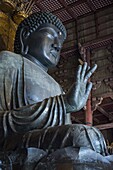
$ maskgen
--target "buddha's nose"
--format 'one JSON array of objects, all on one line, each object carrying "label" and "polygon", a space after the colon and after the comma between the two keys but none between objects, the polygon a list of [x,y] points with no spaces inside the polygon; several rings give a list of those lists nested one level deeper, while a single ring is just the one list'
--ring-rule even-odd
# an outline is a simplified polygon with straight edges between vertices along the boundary
[{"label": "buddha's nose", "polygon": [[61,44],[58,38],[55,38],[53,46],[56,51],[60,51],[61,49]]},{"label": "buddha's nose", "polygon": [[61,47],[61,46],[57,44],[53,44],[52,46],[58,53],[60,51]]}]

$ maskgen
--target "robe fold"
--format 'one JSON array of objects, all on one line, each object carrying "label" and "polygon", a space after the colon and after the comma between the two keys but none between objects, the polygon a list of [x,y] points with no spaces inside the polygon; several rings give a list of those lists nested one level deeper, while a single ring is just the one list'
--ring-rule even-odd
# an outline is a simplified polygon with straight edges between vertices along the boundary
[{"label": "robe fold", "polygon": [[9,135],[16,134],[23,134],[31,130],[36,129],[41,129],[54,126],[67,124],[67,116],[61,88],[57,82],[50,76],[39,66],[35,64],[29,60],[25,58],[20,55],[7,51],[0,52],[0,124],[1,146],[4,141]]}]

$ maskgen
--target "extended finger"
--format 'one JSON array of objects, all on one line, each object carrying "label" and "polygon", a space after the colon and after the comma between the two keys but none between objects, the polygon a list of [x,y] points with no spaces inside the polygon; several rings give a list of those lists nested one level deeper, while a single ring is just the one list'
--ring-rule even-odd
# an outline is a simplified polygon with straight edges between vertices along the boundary
[{"label": "extended finger", "polygon": [[85,77],[84,80],[85,84],[91,76],[93,74],[97,67],[96,63],[88,72]]},{"label": "extended finger", "polygon": [[74,87],[75,90],[74,91],[75,97],[78,96],[79,91],[80,87],[80,78],[82,67],[82,65],[79,65],[78,68],[76,77],[75,88]]},{"label": "extended finger", "polygon": [[85,62],[82,68],[81,76],[81,80],[83,80],[86,73],[87,67],[87,62]]},{"label": "extended finger", "polygon": [[78,68],[76,78],[77,83],[80,79],[80,76],[82,68],[82,65],[79,65]]},{"label": "extended finger", "polygon": [[89,82],[87,87],[86,90],[85,96],[87,99],[89,95],[92,87],[92,82]]},{"label": "extended finger", "polygon": [[90,66],[87,66],[87,71],[91,70],[90,69]]}]

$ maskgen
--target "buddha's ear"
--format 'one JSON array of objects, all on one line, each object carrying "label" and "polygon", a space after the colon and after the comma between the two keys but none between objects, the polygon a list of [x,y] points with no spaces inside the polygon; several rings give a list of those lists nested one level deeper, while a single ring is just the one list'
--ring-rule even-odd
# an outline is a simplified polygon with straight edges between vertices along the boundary
[{"label": "buddha's ear", "polygon": [[21,54],[24,54],[22,55],[27,54],[28,50],[28,46],[27,42],[29,41],[27,41],[30,34],[28,31],[28,29],[24,27],[25,28],[22,28],[20,32],[20,36],[21,50]]}]

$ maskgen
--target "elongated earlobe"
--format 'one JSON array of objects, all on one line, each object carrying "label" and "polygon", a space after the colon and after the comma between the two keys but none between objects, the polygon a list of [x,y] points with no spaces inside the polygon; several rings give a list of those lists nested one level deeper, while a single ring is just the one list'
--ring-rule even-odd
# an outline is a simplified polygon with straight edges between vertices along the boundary
[{"label": "elongated earlobe", "polygon": [[23,56],[29,53],[28,52],[29,47],[24,45],[22,45],[21,49],[21,53]]},{"label": "elongated earlobe", "polygon": [[29,54],[28,53],[29,46],[28,48],[28,46],[24,46],[23,51],[22,50],[23,55]]},{"label": "elongated earlobe", "polygon": [[20,37],[21,49],[21,53],[22,55],[26,55],[28,52],[29,47],[28,47],[27,43],[26,43],[28,38],[30,34],[31,33],[29,33],[27,28],[22,28],[20,33]]}]

